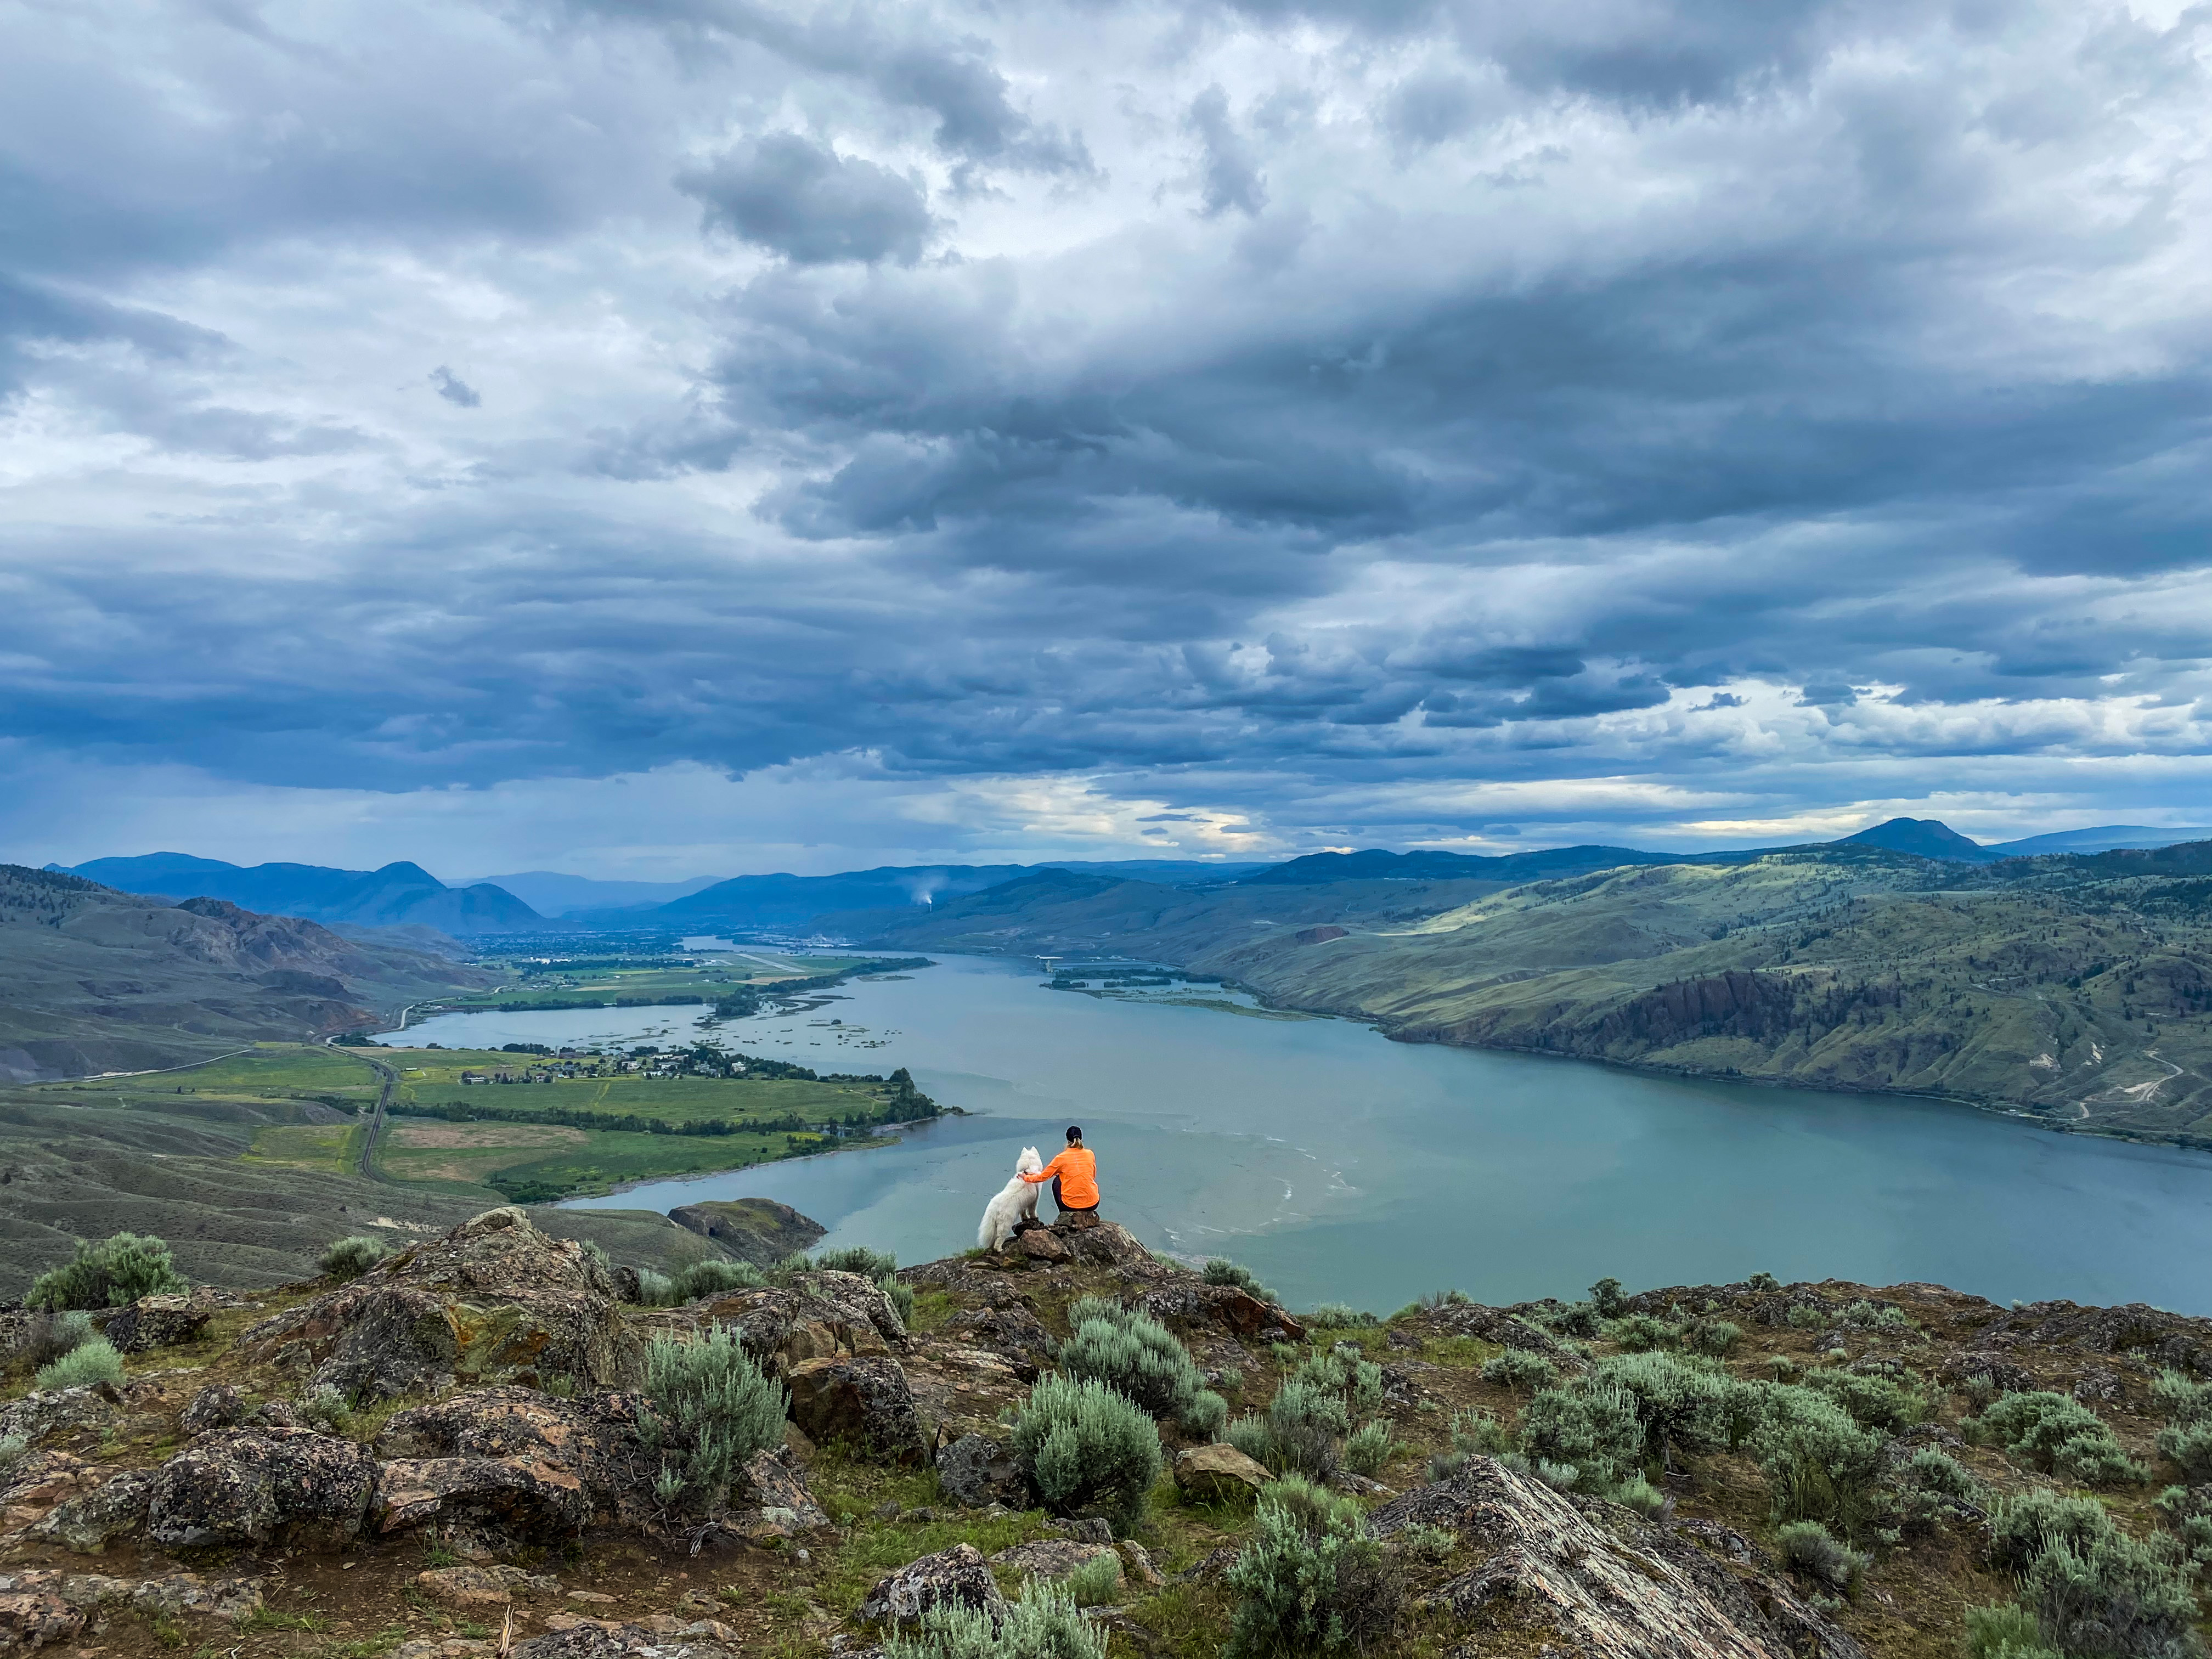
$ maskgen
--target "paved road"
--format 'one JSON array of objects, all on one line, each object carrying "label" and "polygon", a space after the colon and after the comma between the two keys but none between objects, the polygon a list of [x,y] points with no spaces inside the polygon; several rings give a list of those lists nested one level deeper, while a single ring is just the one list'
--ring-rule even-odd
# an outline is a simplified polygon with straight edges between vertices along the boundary
[{"label": "paved road", "polygon": [[374,1150],[385,1123],[386,1109],[399,1079],[398,1071],[387,1063],[353,1050],[342,1050],[369,1066],[380,1074],[382,1083],[359,1159],[360,1172],[366,1179],[379,1180],[382,1178],[374,1166]]}]

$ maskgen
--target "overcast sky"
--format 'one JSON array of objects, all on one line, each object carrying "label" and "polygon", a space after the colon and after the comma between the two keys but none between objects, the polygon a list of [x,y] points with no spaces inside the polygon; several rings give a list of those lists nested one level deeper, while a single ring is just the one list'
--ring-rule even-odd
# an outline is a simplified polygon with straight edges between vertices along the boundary
[{"label": "overcast sky", "polygon": [[1725,845],[1832,836],[1904,811],[1990,840],[2084,824],[2212,822],[2212,13],[2170,4],[1901,0],[1473,0],[1160,4],[1108,0],[11,0],[0,34],[0,857],[35,863],[170,848],[225,858],[657,878],[949,859],[1261,855],[1335,846]]}]

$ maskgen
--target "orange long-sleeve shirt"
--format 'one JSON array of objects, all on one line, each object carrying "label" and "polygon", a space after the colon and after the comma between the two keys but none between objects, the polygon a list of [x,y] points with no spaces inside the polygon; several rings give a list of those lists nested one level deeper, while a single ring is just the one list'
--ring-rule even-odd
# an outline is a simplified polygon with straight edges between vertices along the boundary
[{"label": "orange long-sleeve shirt", "polygon": [[1024,1180],[1033,1184],[1047,1182],[1057,1176],[1061,1179],[1060,1200],[1067,1208],[1088,1210],[1099,1203],[1099,1192],[1096,1181],[1096,1155],[1086,1147],[1076,1146],[1064,1151],[1036,1174],[1023,1176]]}]

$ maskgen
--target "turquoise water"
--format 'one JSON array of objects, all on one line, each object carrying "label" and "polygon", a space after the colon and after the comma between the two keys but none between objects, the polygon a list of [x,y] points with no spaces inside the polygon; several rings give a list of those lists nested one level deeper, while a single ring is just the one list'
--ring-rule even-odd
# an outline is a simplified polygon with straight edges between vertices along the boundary
[{"label": "turquoise water", "polygon": [[[726,1042],[823,1070],[885,1072],[903,1064],[938,1100],[977,1113],[912,1131],[896,1146],[648,1185],[583,1205],[659,1210],[705,1199],[766,1195],[793,1205],[832,1228],[831,1243],[864,1243],[921,1261],[971,1246],[980,1213],[1026,1144],[1053,1152],[1069,1122],[1081,1122],[1098,1158],[1107,1212],[1158,1249],[1239,1259],[1297,1304],[1333,1298],[1385,1311],[1449,1285],[1488,1303],[1577,1293],[1606,1273],[1635,1286],[1734,1279],[1761,1268],[1789,1279],[1930,1280],[1999,1298],[2142,1301],[2212,1314],[2212,1157],[2051,1133],[2003,1117],[1932,1102],[1667,1080],[1583,1063],[1392,1042],[1356,1022],[1266,1020],[1194,1007],[1119,1002],[1045,990],[1033,963],[946,957],[907,979],[850,984],[818,1010],[723,1024]],[[443,1016],[407,1032],[406,1041],[458,1046],[689,1035],[693,1010],[648,1009]]]}]

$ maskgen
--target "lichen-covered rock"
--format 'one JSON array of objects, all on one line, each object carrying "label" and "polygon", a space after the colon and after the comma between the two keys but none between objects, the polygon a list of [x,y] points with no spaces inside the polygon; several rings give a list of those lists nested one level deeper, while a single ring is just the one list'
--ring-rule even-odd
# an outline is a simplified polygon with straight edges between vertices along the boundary
[{"label": "lichen-covered rock", "polygon": [[827,1271],[799,1274],[788,1286],[734,1291],[645,1317],[646,1328],[691,1331],[718,1325],[731,1328],[756,1362],[778,1373],[811,1358],[901,1353],[908,1348],[911,1340],[896,1307],[878,1285],[860,1274]]},{"label": "lichen-covered rock", "polygon": [[129,1601],[132,1610],[148,1617],[172,1617],[185,1613],[211,1617],[233,1624],[245,1622],[264,1608],[264,1597],[258,1581],[240,1577],[209,1579],[194,1573],[179,1573],[140,1583],[130,1591]]},{"label": "lichen-covered rock", "polygon": [[2064,1300],[2034,1304],[2005,1312],[1983,1329],[1983,1340],[1990,1346],[2025,1341],[2040,1347],[2071,1346],[2102,1353],[2135,1353],[2155,1365],[2212,1376],[2212,1319],[2170,1313],[2140,1303],[2111,1307],[2083,1307]]},{"label": "lichen-covered rock", "polygon": [[64,1575],[57,1571],[34,1571],[0,1574],[0,1653],[29,1652],[55,1642],[70,1639],[83,1629],[89,1615],[86,1607],[72,1605],[64,1593]]},{"label": "lichen-covered rock", "polygon": [[765,1269],[796,1253],[808,1249],[826,1235],[828,1229],[789,1206],[761,1197],[714,1201],[676,1207],[667,1212],[671,1222],[717,1243],[739,1259]]},{"label": "lichen-covered rock", "polygon": [[202,1437],[156,1472],[147,1511],[146,1535],[158,1545],[181,1547],[281,1542],[335,1545],[349,1541],[361,1532],[376,1481],[377,1465],[362,1447],[302,1429],[221,1430]]},{"label": "lichen-covered rock", "polygon": [[1304,1325],[1282,1308],[1261,1300],[1238,1286],[1210,1285],[1194,1274],[1183,1273],[1147,1290],[1133,1303],[1138,1310],[1169,1324],[1218,1324],[1239,1338],[1250,1341],[1303,1340],[1305,1334]]},{"label": "lichen-covered rock", "polygon": [[1051,1337],[1034,1311],[1018,1301],[1009,1305],[967,1310],[946,1321],[941,1334],[969,1346],[990,1352],[1004,1360],[1023,1382],[1034,1382],[1051,1361]]},{"label": "lichen-covered rock", "polygon": [[0,1410],[0,1439],[21,1439],[27,1447],[35,1448],[50,1440],[84,1437],[92,1438],[117,1421],[119,1396],[112,1388],[105,1384],[34,1392]]},{"label": "lichen-covered rock", "polygon": [[1014,1369],[994,1352],[954,1346],[933,1336],[921,1340],[901,1363],[915,1402],[926,1444],[938,1447],[970,1434],[996,1435],[1003,1411],[1018,1405],[1029,1389]]},{"label": "lichen-covered rock", "polygon": [[1046,1539],[1015,1545],[989,1558],[992,1565],[1006,1567],[1024,1577],[1053,1581],[1066,1577],[1097,1558],[1113,1557],[1118,1574],[1122,1561],[1112,1547],[1067,1539]]},{"label": "lichen-covered rock", "polygon": [[179,1415],[179,1427],[189,1436],[233,1427],[301,1427],[293,1408],[281,1401],[252,1401],[237,1389],[228,1385],[213,1384],[198,1390]]},{"label": "lichen-covered rock", "polygon": [[954,1605],[1001,1613],[1006,1604],[987,1560],[974,1547],[962,1542],[934,1554],[918,1559],[878,1582],[864,1599],[856,1614],[862,1621],[903,1626],[918,1620],[925,1613],[939,1607]]},{"label": "lichen-covered rock", "polygon": [[940,1447],[934,1458],[940,1489],[957,1502],[972,1508],[984,1508],[994,1504],[1018,1510],[1028,1507],[1030,1501],[1028,1483],[1003,1442],[978,1434],[969,1434]]},{"label": "lichen-covered rock", "polygon": [[2028,1370],[1999,1355],[1980,1350],[1971,1350],[1950,1355],[1940,1370],[1941,1379],[1954,1387],[1978,1386],[1976,1379],[1986,1379],[1986,1386],[1998,1394],[2036,1392],[2041,1386]]},{"label": "lichen-covered rock", "polygon": [[1273,1477],[1265,1467],[1229,1443],[1218,1443],[1189,1449],[1176,1454],[1172,1470],[1178,1492],[1196,1503],[1249,1501]]},{"label": "lichen-covered rock", "polygon": [[1121,1266],[1150,1260],[1150,1253],[1127,1229],[1115,1223],[1102,1222],[1083,1228],[1071,1228],[1060,1235],[1070,1255],[1077,1261],[1097,1266]]},{"label": "lichen-covered rock", "polygon": [[153,1470],[132,1470],[116,1474],[91,1491],[61,1502],[28,1529],[29,1535],[81,1553],[100,1553],[110,1541],[135,1532],[145,1522],[156,1477]]},{"label": "lichen-covered rock", "polygon": [[737,1649],[703,1633],[686,1634],[693,1627],[681,1626],[663,1634],[636,1623],[609,1623],[580,1620],[515,1645],[513,1659],[736,1659]]},{"label": "lichen-covered rock", "polygon": [[899,1462],[921,1462],[927,1452],[913,1391],[900,1364],[887,1357],[864,1357],[809,1359],[793,1367],[788,1376],[792,1419],[816,1444],[842,1440],[878,1458]]},{"label": "lichen-covered rock", "polygon": [[113,1311],[102,1323],[102,1334],[120,1353],[137,1353],[197,1340],[218,1309],[211,1297],[197,1293],[149,1296]]},{"label": "lichen-covered rock", "polygon": [[1475,1304],[1447,1304],[1425,1310],[1407,1323],[1433,1335],[1467,1337],[1545,1357],[1567,1369],[1579,1368],[1582,1359],[1551,1333],[1508,1312]]},{"label": "lichen-covered rock", "polygon": [[731,1528],[749,1541],[761,1543],[799,1536],[828,1527],[830,1520],[807,1486],[805,1471],[795,1455],[785,1447],[757,1452],[747,1462],[740,1480],[733,1484]]},{"label": "lichen-covered rock", "polygon": [[108,1477],[103,1469],[69,1453],[50,1450],[27,1453],[0,1475],[0,1528],[14,1531],[38,1523],[58,1504],[95,1490]]},{"label": "lichen-covered rock", "polygon": [[1416,1524],[1448,1528],[1478,1556],[1476,1565],[1436,1591],[1431,1601],[1464,1621],[1483,1620],[1498,1603],[1522,1641],[1547,1631],[1565,1652],[1626,1659],[1866,1659],[1861,1646],[1778,1580],[1708,1553],[1692,1540],[1613,1506],[1577,1502],[1489,1458],[1478,1456],[1447,1481],[1419,1488],[1370,1513],[1370,1526],[1383,1539]]},{"label": "lichen-covered rock", "polygon": [[638,1433],[639,1400],[632,1395],[610,1394],[567,1401],[512,1385],[477,1390],[393,1416],[376,1438],[374,1450],[384,1460],[374,1504],[377,1530],[389,1533],[431,1521],[483,1527],[518,1540],[571,1536],[593,1521],[641,1524],[651,1510],[650,1486],[659,1465]]},{"label": "lichen-covered rock", "polygon": [[1005,1247],[1006,1254],[1043,1264],[1060,1264],[1073,1260],[1068,1246],[1048,1228],[1032,1228],[1016,1233]]},{"label": "lichen-covered rock", "polygon": [[481,1214],[441,1237],[397,1254],[356,1280],[251,1328],[239,1340],[244,1356],[311,1369],[311,1384],[332,1386],[353,1398],[386,1398],[438,1389],[459,1380],[537,1382],[557,1376],[589,1388],[632,1387],[641,1375],[643,1345],[614,1303],[614,1284],[605,1268],[573,1241],[554,1239],[531,1224],[519,1209],[505,1208]]}]

